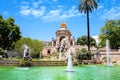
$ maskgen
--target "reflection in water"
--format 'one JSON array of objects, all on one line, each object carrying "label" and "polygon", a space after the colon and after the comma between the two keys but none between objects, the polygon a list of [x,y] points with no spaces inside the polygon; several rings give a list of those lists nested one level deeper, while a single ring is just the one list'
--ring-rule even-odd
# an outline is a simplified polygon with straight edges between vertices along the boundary
[{"label": "reflection in water", "polygon": [[67,75],[68,80],[73,80],[71,79],[72,73],[71,72],[68,72]]},{"label": "reflection in water", "polygon": [[106,70],[107,76],[107,80],[110,80],[110,69],[111,68],[107,67],[107,72]]},{"label": "reflection in water", "polygon": [[76,73],[72,72],[67,72],[67,80],[75,80],[74,77],[75,79],[75,75],[74,74]]},{"label": "reflection in water", "polygon": [[120,80],[120,66],[107,67],[105,66],[99,66],[95,65],[97,66],[95,67],[88,65],[89,66],[74,67],[75,71],[76,72],[65,72],[66,66],[64,67],[34,67],[30,68],[24,67],[26,68],[18,67],[12,67],[0,66],[0,80]]},{"label": "reflection in water", "polygon": [[23,70],[29,70],[31,68],[25,67],[19,67],[21,68],[16,68],[14,69]]}]

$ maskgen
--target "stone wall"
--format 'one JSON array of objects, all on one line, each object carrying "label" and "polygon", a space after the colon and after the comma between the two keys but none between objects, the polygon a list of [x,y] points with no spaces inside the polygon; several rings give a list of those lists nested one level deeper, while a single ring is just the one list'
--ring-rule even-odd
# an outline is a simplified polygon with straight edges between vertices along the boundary
[{"label": "stone wall", "polygon": [[[113,63],[118,63],[120,65],[118,62],[120,62],[120,52],[109,52],[110,61]],[[96,54],[95,53],[94,58],[100,60],[104,61],[105,62],[106,61],[107,53],[105,52],[100,52],[100,54],[99,59],[98,59]]]}]

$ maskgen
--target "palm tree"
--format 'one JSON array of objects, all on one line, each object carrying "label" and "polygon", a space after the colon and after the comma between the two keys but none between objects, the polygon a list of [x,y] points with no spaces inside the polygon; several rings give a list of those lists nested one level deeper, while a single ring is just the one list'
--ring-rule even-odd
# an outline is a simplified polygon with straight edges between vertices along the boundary
[{"label": "palm tree", "polygon": [[90,51],[90,34],[89,21],[89,12],[92,12],[95,8],[96,10],[98,6],[97,2],[99,2],[99,0],[95,1],[97,0],[79,0],[79,4],[78,9],[81,13],[85,13],[87,16],[87,24],[88,38],[88,51]]}]

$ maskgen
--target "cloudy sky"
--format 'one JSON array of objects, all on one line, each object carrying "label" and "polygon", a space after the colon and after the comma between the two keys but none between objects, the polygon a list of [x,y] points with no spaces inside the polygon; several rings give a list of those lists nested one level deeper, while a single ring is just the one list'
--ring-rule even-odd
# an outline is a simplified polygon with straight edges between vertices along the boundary
[{"label": "cloudy sky", "polygon": [[[11,17],[15,18],[15,23],[20,26],[20,31],[22,32],[22,36],[25,37],[29,37],[34,39],[43,40],[49,40],[49,42],[52,38],[53,36],[54,38],[56,37],[55,32],[59,29],[60,25],[61,22],[65,22],[67,23],[67,27],[71,32],[73,37],[77,38],[84,35],[87,35],[86,20],[86,15],[84,14],[79,13],[78,8],[77,9],[79,2],[78,4],[78,0],[1,0],[0,3],[0,13],[5,19]],[[100,28],[104,26],[105,22],[110,19],[112,19],[116,20],[120,19],[120,0],[100,0],[100,2],[97,10],[94,10],[93,13],[90,14],[90,34],[91,36],[95,36],[100,34]]]}]

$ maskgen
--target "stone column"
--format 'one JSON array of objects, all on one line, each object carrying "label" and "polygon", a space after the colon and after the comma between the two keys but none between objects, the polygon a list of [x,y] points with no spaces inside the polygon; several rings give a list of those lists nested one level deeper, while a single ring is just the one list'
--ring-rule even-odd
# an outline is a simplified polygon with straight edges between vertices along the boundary
[{"label": "stone column", "polygon": [[54,45],[54,41],[52,39],[52,48]]},{"label": "stone column", "polygon": [[52,48],[54,45],[54,38],[52,38]]},{"label": "stone column", "polygon": [[73,36],[73,46],[75,46],[75,38]]}]

